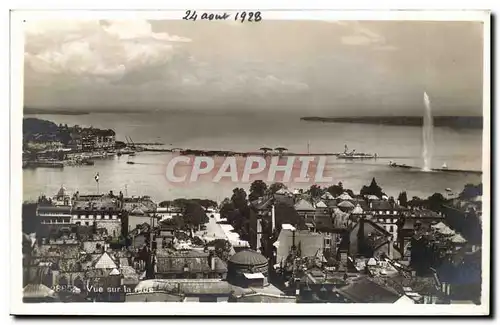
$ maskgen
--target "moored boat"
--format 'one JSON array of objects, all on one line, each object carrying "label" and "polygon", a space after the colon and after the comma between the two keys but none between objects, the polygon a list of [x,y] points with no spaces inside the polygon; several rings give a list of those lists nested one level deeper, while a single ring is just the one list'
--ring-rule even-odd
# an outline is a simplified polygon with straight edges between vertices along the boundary
[{"label": "moored boat", "polygon": [[340,159],[373,159],[377,158],[377,154],[361,153],[355,151],[355,149],[351,151],[349,151],[347,145],[345,145],[345,148],[343,153],[336,154],[337,158]]}]

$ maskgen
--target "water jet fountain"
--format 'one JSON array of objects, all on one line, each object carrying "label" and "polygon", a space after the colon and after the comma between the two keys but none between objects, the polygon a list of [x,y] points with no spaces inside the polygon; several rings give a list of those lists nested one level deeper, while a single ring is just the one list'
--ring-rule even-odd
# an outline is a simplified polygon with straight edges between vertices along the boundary
[{"label": "water jet fountain", "polygon": [[425,109],[423,119],[423,145],[422,156],[424,164],[422,170],[425,171],[431,171],[432,167],[431,162],[432,164],[433,139],[433,119],[430,101],[429,97],[425,91],[424,93],[424,105]]}]

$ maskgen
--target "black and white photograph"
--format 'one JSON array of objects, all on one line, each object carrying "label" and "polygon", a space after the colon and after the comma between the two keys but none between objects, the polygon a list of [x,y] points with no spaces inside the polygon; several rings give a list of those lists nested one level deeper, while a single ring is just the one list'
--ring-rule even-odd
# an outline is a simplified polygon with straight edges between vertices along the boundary
[{"label": "black and white photograph", "polygon": [[466,315],[489,314],[490,254],[490,94],[489,73],[490,16],[488,11],[439,12],[356,12],[239,10],[215,11],[187,8],[181,11],[158,11],[149,17],[145,12],[43,13],[18,11],[12,14],[12,51],[18,51],[10,73],[15,99],[11,107],[11,164],[14,192],[11,226],[15,270],[11,297],[18,313],[72,313],[83,310],[106,314],[108,306],[115,312],[146,315],[153,304],[159,314],[172,314],[171,304],[195,314],[201,310],[256,310],[264,308],[294,312],[322,307],[327,313],[359,315],[384,310],[387,314],[416,313]]}]

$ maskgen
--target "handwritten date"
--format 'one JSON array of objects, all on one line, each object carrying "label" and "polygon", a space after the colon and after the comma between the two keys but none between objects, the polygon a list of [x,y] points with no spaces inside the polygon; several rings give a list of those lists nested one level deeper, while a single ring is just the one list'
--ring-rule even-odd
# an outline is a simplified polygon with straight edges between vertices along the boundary
[{"label": "handwritten date", "polygon": [[207,20],[211,21],[224,20],[234,19],[234,21],[238,21],[242,23],[247,22],[259,22],[263,19],[260,11],[244,11],[238,12],[233,16],[227,12],[221,13],[214,13],[204,12],[200,14],[195,10],[186,10],[185,14],[182,19],[187,20],[195,21],[199,19],[202,20]]}]

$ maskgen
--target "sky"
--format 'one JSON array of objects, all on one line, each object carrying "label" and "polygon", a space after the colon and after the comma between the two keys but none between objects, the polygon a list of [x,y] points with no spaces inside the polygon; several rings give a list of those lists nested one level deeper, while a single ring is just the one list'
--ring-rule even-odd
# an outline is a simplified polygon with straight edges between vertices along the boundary
[{"label": "sky", "polygon": [[24,84],[25,107],[76,110],[148,110],[239,111],[290,113],[324,116],[389,115],[421,115],[423,111],[423,93],[427,91],[435,115],[482,115],[483,27],[481,22],[382,21],[263,21],[259,23],[164,21],[129,20],[125,21],[83,20],[25,21]]}]

